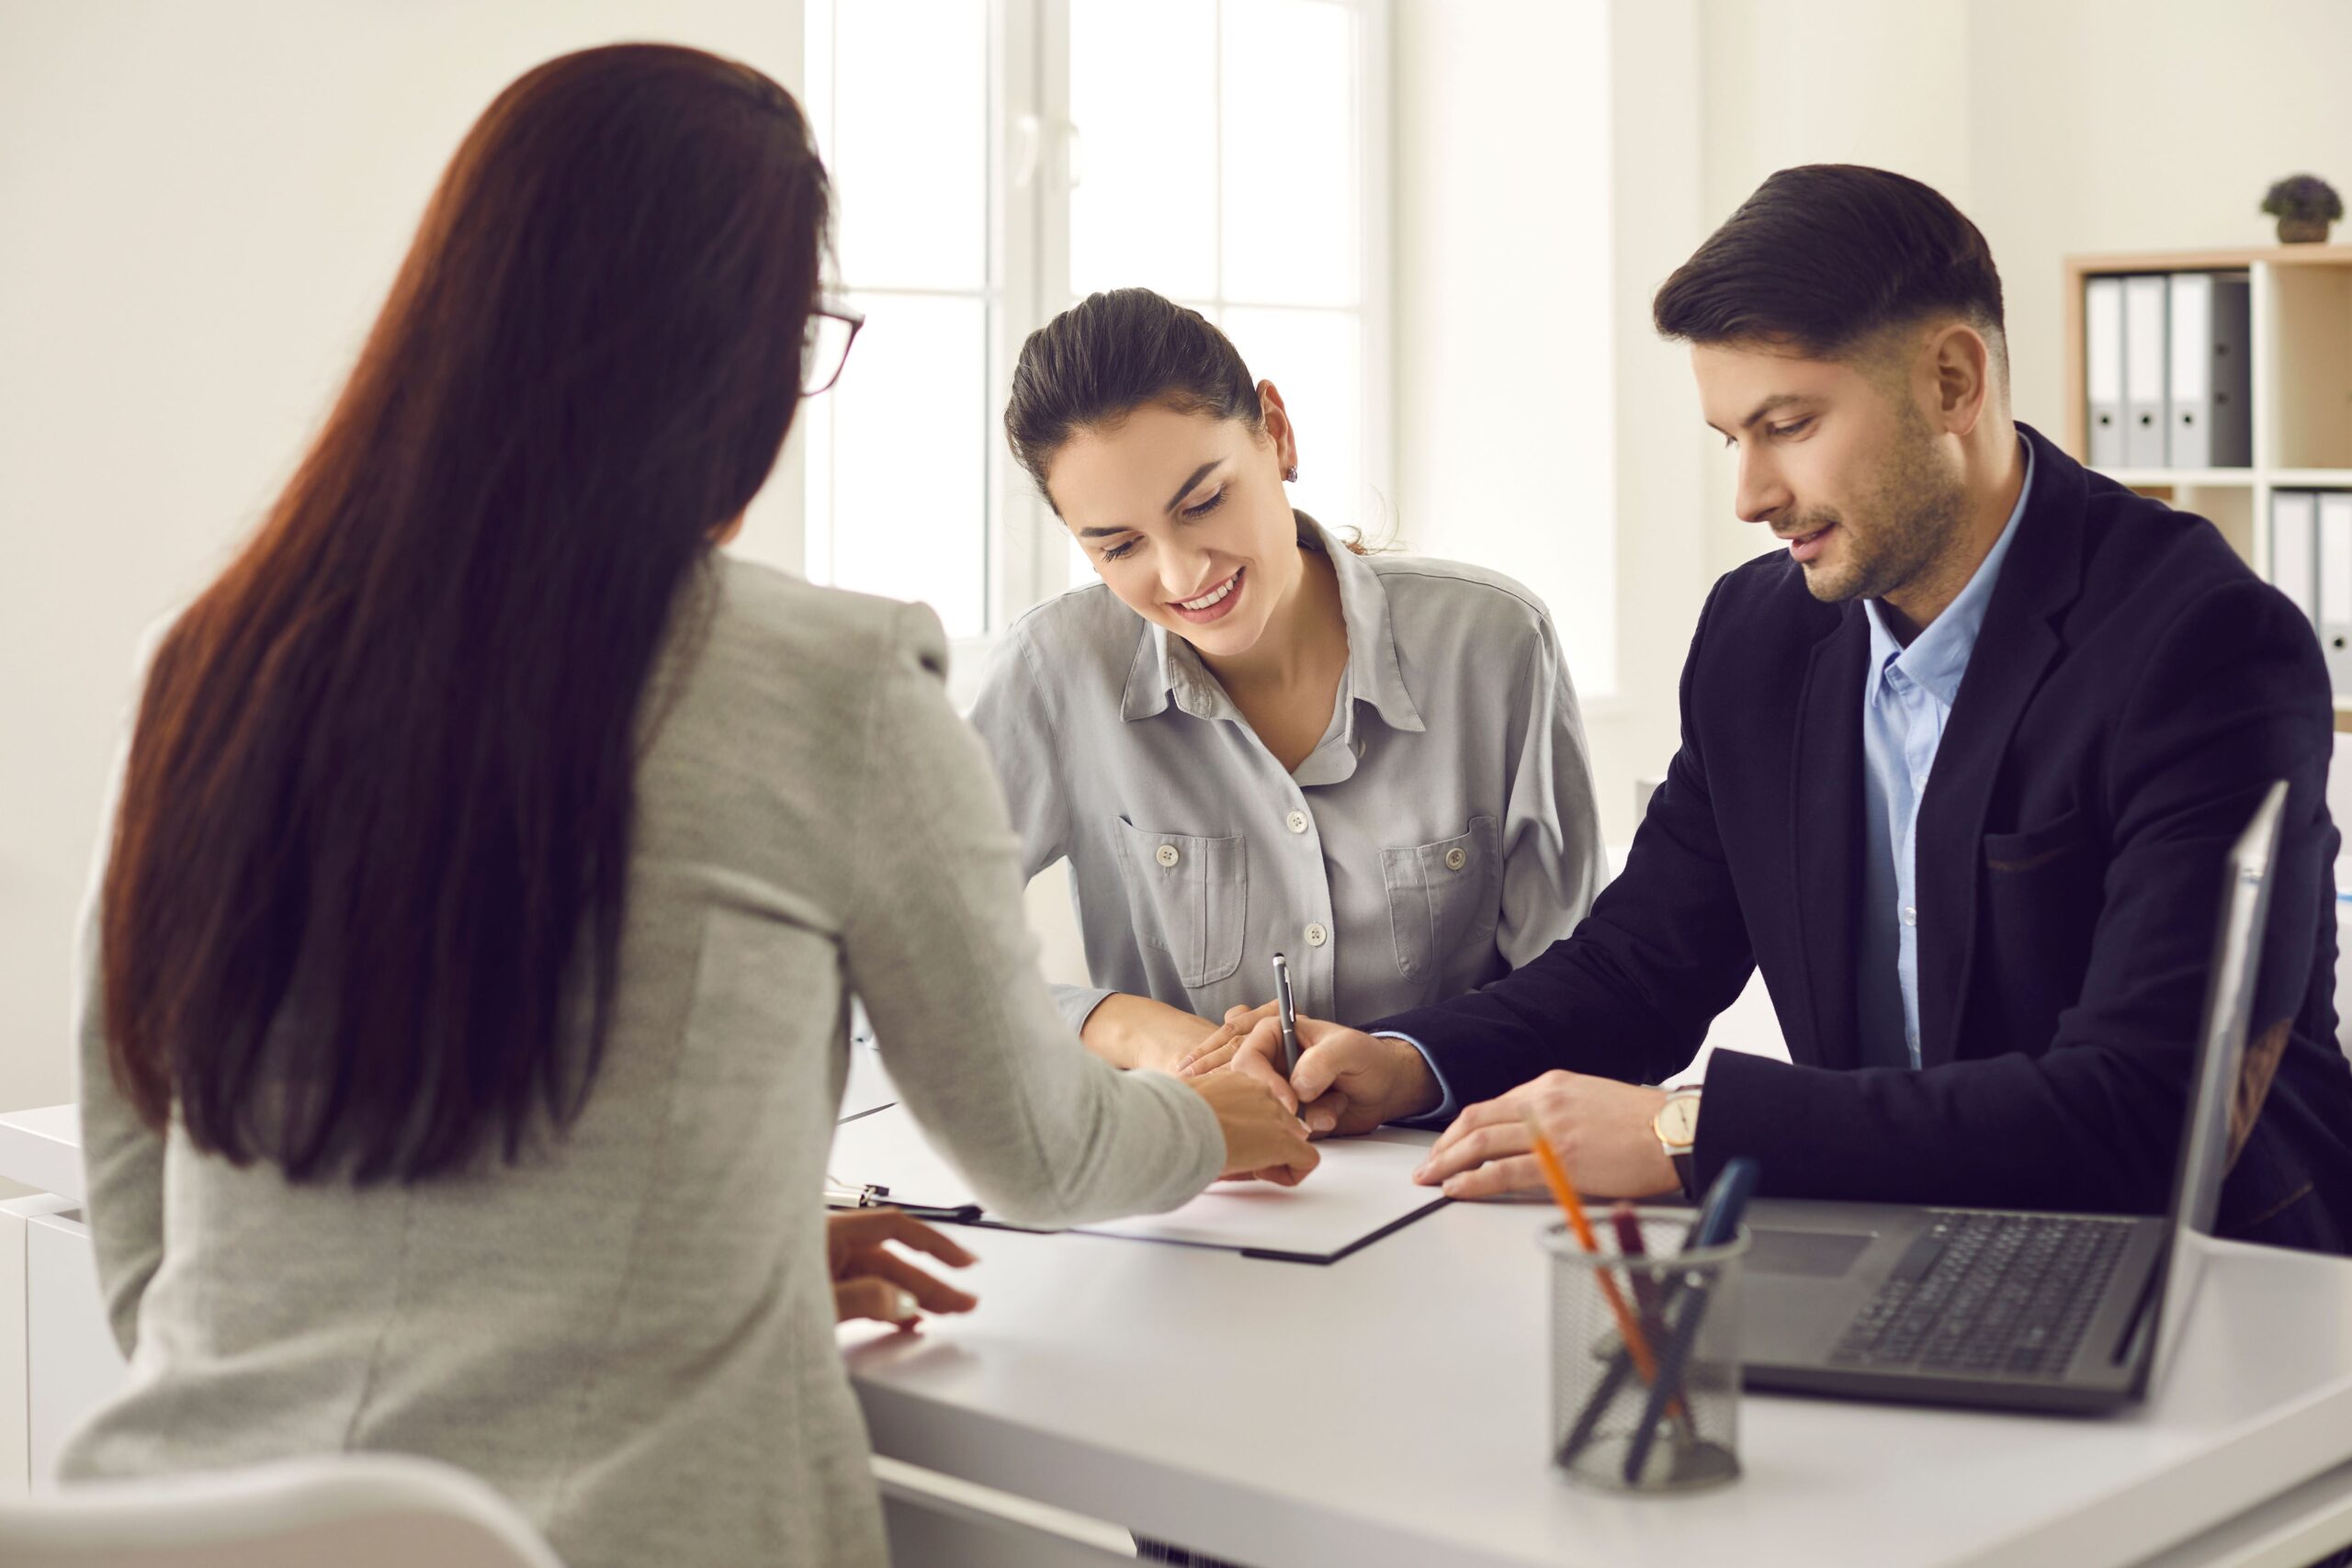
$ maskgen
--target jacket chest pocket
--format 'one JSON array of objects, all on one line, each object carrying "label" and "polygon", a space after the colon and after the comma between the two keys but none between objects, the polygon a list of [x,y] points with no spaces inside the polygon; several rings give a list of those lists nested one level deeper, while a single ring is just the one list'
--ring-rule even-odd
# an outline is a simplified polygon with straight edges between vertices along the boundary
[{"label": "jacket chest pocket", "polygon": [[2104,879],[2108,857],[2093,824],[2077,808],[2043,826],[2023,831],[1985,835],[1982,840],[1984,871],[1979,920],[1984,942],[1976,973],[2002,976],[2007,999],[2037,1021],[2071,1004],[2089,966],[2093,936],[2104,901]]},{"label": "jacket chest pocket", "polygon": [[1464,951],[1475,945],[1490,945],[1498,923],[1498,850],[1495,819],[1484,816],[1472,818],[1464,832],[1429,843],[1381,851],[1381,862],[1400,974],[1409,980],[1427,981],[1442,976]]},{"label": "jacket chest pocket", "polygon": [[1126,884],[1135,934],[1141,944],[1170,955],[1181,984],[1194,990],[1225,979],[1238,970],[1243,953],[1247,903],[1245,840],[1240,837],[1204,837],[1142,829],[1122,818],[1115,822],[1121,871]]}]

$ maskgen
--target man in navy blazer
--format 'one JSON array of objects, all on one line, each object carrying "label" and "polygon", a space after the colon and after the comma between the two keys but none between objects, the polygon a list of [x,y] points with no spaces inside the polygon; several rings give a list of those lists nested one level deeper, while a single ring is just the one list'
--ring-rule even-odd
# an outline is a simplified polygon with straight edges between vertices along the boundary
[{"label": "man in navy blazer", "polygon": [[[2352,1068],[2335,1045],[2334,863],[2339,840],[2324,804],[2333,705],[2321,650],[2303,614],[2249,570],[2211,525],[2092,474],[2010,415],[1999,281],[1980,232],[1934,190],[1882,171],[1827,165],[1776,174],[1658,292],[1655,317],[1667,337],[1690,342],[1705,418],[1739,453],[1738,512],[1791,544],[1722,578],[1705,604],[1680,682],[1681,743],[1618,876],[1573,935],[1486,989],[1356,1030],[1308,1020],[1294,1085],[1317,1131],[1358,1132],[1389,1120],[1452,1121],[1420,1177],[1460,1197],[1539,1187],[1523,1116],[1532,1110],[1585,1190],[1634,1197],[1700,1189],[1734,1156],[1759,1160],[1764,1191],[1789,1196],[2112,1212],[2161,1212],[2177,1158],[2226,854],[2272,780],[2290,780],[2243,1098],[2260,1113],[2224,1184],[2219,1226],[2226,1235],[2339,1252],[2352,1237]],[[1679,1072],[1759,965],[1793,1060],[1717,1052],[1698,1091],[1645,1088]],[[1280,1061],[1267,1024],[1241,1048]]]}]

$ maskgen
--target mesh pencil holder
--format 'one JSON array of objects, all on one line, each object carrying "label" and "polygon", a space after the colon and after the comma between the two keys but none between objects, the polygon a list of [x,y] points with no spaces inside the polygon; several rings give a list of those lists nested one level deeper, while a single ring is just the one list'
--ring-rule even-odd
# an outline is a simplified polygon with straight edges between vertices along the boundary
[{"label": "mesh pencil holder", "polygon": [[1550,1438],[1555,1462],[1578,1483],[1632,1493],[1695,1491],[1736,1480],[1742,1273],[1749,1236],[1744,1227],[1725,1246],[1682,1251],[1691,1215],[1686,1209],[1635,1210],[1645,1255],[1624,1256],[1611,1224],[1599,1224],[1600,1254],[1588,1253],[1564,1225],[1548,1226],[1539,1239],[1551,1259],[1553,1395]]}]

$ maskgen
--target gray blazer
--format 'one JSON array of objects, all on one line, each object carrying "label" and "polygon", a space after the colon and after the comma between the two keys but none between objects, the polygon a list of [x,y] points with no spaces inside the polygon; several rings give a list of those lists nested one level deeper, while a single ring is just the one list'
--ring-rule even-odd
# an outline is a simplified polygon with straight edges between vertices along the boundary
[{"label": "gray blazer", "polygon": [[1173,1079],[1113,1071],[1085,1052],[1054,1009],[1021,914],[1020,850],[982,749],[945,701],[944,634],[930,610],[817,587],[718,557],[686,594],[650,694],[616,1021],[602,1072],[578,1124],[514,1166],[409,1187],[290,1186],[266,1163],[243,1171],[143,1128],[110,1085],[93,922],[82,953],[82,1100],[92,1224],[115,1332],[131,1360],[128,1389],[71,1438],[62,1466],[70,1478],[150,1474],[351,1448],[426,1453],[483,1475],[522,1507],[572,1568],[887,1562],[863,1427],[836,1349],[820,1188],[844,1076],[849,994],[865,999],[904,1099],[993,1211],[1042,1227],[1179,1205],[1215,1178],[1224,1142],[1206,1103]]}]

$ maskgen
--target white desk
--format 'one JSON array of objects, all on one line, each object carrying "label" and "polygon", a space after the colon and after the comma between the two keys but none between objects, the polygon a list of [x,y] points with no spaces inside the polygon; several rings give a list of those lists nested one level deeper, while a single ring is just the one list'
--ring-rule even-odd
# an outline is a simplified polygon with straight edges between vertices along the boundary
[{"label": "white desk", "polygon": [[78,1107],[67,1104],[0,1113],[0,1177],[80,1203],[84,1199],[84,1178],[80,1149]]},{"label": "white desk", "polygon": [[[2352,1263],[2234,1246],[2214,1260],[2174,1375],[2148,1410],[2099,1421],[1935,1411],[1750,1395],[1742,1408],[1743,1480],[1720,1493],[1678,1499],[1624,1499],[1576,1489],[1548,1463],[1547,1272],[1532,1238],[1549,1216],[1540,1206],[1453,1205],[1327,1269],[1101,1238],[974,1232],[976,1314],[934,1324],[917,1338],[845,1330],[850,1363],[879,1453],[1256,1565],[1741,1564],[1741,1568],[2053,1563],[2083,1568],[2137,1563],[2237,1520],[2333,1469],[2294,1508],[2352,1532]],[[2260,1561],[2205,1553],[2165,1562]]]},{"label": "white desk", "polygon": [[[1452,1205],[1328,1268],[1108,1238],[971,1231],[979,1310],[908,1338],[866,1326],[842,1337],[879,1454],[1267,1568],[1731,1563],[1742,1568],[2020,1565],[2292,1568],[2352,1538],[2352,1262],[2228,1247],[2208,1272],[2175,1373],[2147,1410],[2101,1421],[1940,1412],[1749,1395],[1742,1408],[1743,1481],[1720,1493],[1680,1499],[1623,1499],[1575,1489],[1548,1464],[1547,1276],[1533,1238],[1549,1211],[1517,1205]],[[14,1296],[50,1301],[49,1351],[26,1352],[33,1327],[0,1303],[0,1406],[32,1395],[42,1427],[62,1427],[117,1378],[81,1228],[58,1213],[80,1189],[78,1157],[60,1169],[58,1144],[76,1142],[71,1107],[0,1117],[0,1175],[67,1193],[0,1207],[0,1243],[14,1227],[20,1263],[0,1255],[0,1299],[45,1267],[57,1287]],[[26,1417],[0,1408],[0,1468],[40,1459],[6,1427]],[[44,1365],[60,1392],[40,1395]]]},{"label": "white desk", "polygon": [[33,1196],[0,1201],[0,1500],[46,1483],[60,1441],[83,1413],[119,1386],[123,1370],[99,1297],[89,1235],[78,1212],[85,1196],[77,1107],[70,1104],[0,1113],[0,1177],[38,1189]]}]

